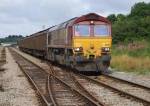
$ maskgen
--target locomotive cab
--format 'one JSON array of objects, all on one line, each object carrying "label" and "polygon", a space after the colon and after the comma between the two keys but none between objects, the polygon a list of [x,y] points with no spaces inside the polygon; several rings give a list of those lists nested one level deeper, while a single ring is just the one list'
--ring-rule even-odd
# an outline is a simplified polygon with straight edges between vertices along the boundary
[{"label": "locomotive cab", "polygon": [[[106,54],[110,54],[111,42],[111,37],[110,30],[111,26],[103,23],[100,23],[96,22],[96,24],[92,24],[93,25],[82,23],[81,25],[81,23],[74,25],[74,32],[73,41],[74,53],[77,54],[82,54],[85,58],[90,59],[94,59]],[[91,22],[89,20],[89,22],[85,22],[87,23]],[[93,23],[93,20],[92,22]]]}]

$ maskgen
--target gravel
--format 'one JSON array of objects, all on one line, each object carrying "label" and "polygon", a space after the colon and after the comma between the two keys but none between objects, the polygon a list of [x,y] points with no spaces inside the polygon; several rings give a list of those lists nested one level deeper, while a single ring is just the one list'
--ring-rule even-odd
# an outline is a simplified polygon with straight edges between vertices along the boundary
[{"label": "gravel", "polygon": [[[150,91],[146,89],[140,88],[136,86],[131,85],[127,83],[124,83],[121,81],[116,80],[102,76],[101,77],[100,75],[99,80],[109,85],[111,85],[111,86],[126,92],[134,95],[147,100],[148,101],[150,101]],[[142,96],[141,94],[142,92]]]},{"label": "gravel", "polygon": [[3,66],[6,70],[2,73],[0,74],[1,86],[2,87],[4,91],[0,91],[0,106],[39,106],[38,98],[37,97],[34,90],[32,88],[28,81],[13,59],[8,50],[7,48],[6,51],[6,57],[7,63]]},{"label": "gravel", "polygon": [[[128,98],[122,96],[112,91],[101,86],[95,85],[97,84],[88,83],[87,84],[83,84],[87,90],[93,94],[94,95],[96,95],[96,97],[109,105],[114,106],[143,106],[143,104]],[[20,51],[16,49],[13,49],[17,52],[25,57],[29,59],[33,62],[38,65],[42,68],[50,72],[49,70],[50,70],[48,65],[42,62],[38,59],[34,57]],[[122,75],[120,74],[114,73],[111,75],[115,75],[122,78],[127,78],[131,75],[128,75],[128,77],[126,76],[127,74]],[[140,82],[138,81],[142,79],[135,78],[136,76],[134,78],[132,77],[128,79],[133,81],[133,79],[138,82]],[[143,77],[141,82],[146,81],[150,82],[149,81],[149,78],[145,78]],[[85,81],[81,81],[81,83],[85,83]],[[149,83],[145,84],[148,85],[149,85]]]},{"label": "gravel", "polygon": [[42,68],[48,72],[52,72],[50,71],[50,67],[46,64],[44,63],[46,62],[41,61],[41,60],[30,55],[26,53],[22,52],[17,49],[12,48],[12,49],[21,55],[22,55],[26,58],[28,59]]},{"label": "gravel", "polygon": [[102,86],[96,85],[98,84],[91,83],[84,79],[80,79],[80,78],[76,76],[80,83],[91,93],[95,96],[96,96],[96,98],[108,105],[115,106],[143,106],[143,104],[138,102],[131,99],[125,98],[127,97],[122,96],[119,94],[113,91]]},{"label": "gravel", "polygon": [[144,75],[140,75],[128,73],[122,72],[114,72],[110,75],[117,77],[130,81],[141,84],[142,85],[150,87],[150,76]]}]

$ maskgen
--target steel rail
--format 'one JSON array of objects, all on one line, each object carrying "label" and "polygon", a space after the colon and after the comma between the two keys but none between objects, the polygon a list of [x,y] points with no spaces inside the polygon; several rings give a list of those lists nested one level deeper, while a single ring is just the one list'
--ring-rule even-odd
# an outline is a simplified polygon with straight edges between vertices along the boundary
[{"label": "steel rail", "polygon": [[72,72],[70,73],[74,81],[78,86],[78,87],[84,91],[88,96],[89,94],[89,98],[90,97],[99,104],[103,106],[108,106],[106,104],[101,101],[103,100],[98,100],[96,97],[86,90],[84,86],[77,80]]},{"label": "steel rail", "polygon": [[96,106],[101,106],[101,105],[90,98],[83,93],[82,93],[78,90],[71,86],[61,79],[56,76],[52,74],[51,74],[53,77],[66,86],[71,90],[77,93],[78,94],[79,94],[83,97],[88,100]]},{"label": "steel rail", "polygon": [[104,86],[105,87],[116,91],[121,94],[125,95],[129,97],[133,97],[132,98],[137,100],[145,104],[148,104],[149,106],[150,102],[150,101],[144,99],[137,96],[131,94],[124,91],[111,86],[109,84],[105,84],[104,82],[94,79],[84,75],[79,74],[75,74],[78,76],[93,82],[93,83]]},{"label": "steel rail", "polygon": [[17,63],[19,67],[27,77],[28,79],[33,85],[41,97],[43,101],[44,101],[47,106],[52,106],[53,104],[48,102],[44,96],[41,92],[38,87],[34,81],[30,76],[28,73],[27,75],[27,73],[22,67],[20,63],[16,61],[16,63]]},{"label": "steel rail", "polygon": [[150,87],[146,86],[133,82],[123,79],[113,76],[106,74],[102,74],[102,76],[114,79],[120,81],[131,84],[132,85],[145,89],[150,90]]},{"label": "steel rail", "polygon": [[[88,97],[84,94],[72,87],[59,78],[57,77],[52,73],[50,73],[46,71],[41,67],[30,60],[26,58],[20,54],[13,50],[15,52],[25,60],[31,63],[45,72],[50,75],[57,79],[57,80],[61,82],[66,86],[72,90],[80,95],[88,100],[96,106],[100,106],[100,104],[94,101],[90,98]],[[45,98],[43,94],[42,96],[42,94],[34,82],[30,76],[26,73],[29,78],[30,79],[32,83],[40,94],[43,99],[47,105],[48,106],[55,105],[53,104],[49,104],[47,103]],[[52,98],[51,100],[53,100]]]},{"label": "steel rail", "polygon": [[0,63],[2,64],[6,63],[6,48],[4,46],[0,52]]},{"label": "steel rail", "polygon": [[[98,100],[98,99],[85,89],[85,87],[83,87],[75,77],[71,71],[69,70],[65,70],[67,69],[60,71],[62,72],[66,71],[64,72],[70,75],[72,79],[71,80],[76,84],[80,91],[81,93],[83,91],[85,95],[89,96],[90,98],[96,102],[98,102],[96,103],[102,106],[108,106],[106,104],[101,101]],[[55,72],[53,72],[58,70],[54,70],[53,66],[50,64],[50,68],[52,71],[52,72],[54,76]]]},{"label": "steel rail", "polygon": [[53,96],[52,95],[52,91],[50,83],[50,77],[52,76],[48,75],[48,82],[47,80],[48,91],[51,99],[53,103],[53,106],[57,106]]},{"label": "steel rail", "polygon": [[[94,82],[94,83],[102,85],[108,88],[116,91],[121,94],[125,95],[129,97],[131,97],[146,104],[150,104],[150,101],[148,101],[139,97],[136,96],[123,91],[111,86],[106,84],[102,82],[88,77],[80,74],[79,76],[81,76],[86,79]],[[25,60],[30,61],[30,62],[38,67],[44,71],[45,71],[43,68],[38,65],[34,63],[30,60],[29,60],[21,55]],[[58,78],[52,73],[48,73],[55,77]],[[83,94],[85,97],[87,96]],[[75,88],[70,87],[73,89]],[[60,80],[59,77],[58,79]],[[19,55],[20,55],[20,54],[19,53]],[[47,72],[47,71],[46,70],[46,72]],[[64,83],[65,83],[65,82],[64,81]],[[130,82],[129,81],[129,83],[130,83]],[[69,85],[68,84],[68,86],[69,86]],[[78,90],[77,91],[78,93]],[[90,99],[90,98],[89,97],[89,99]]]},{"label": "steel rail", "polygon": [[[74,79],[75,83],[78,83],[78,84],[81,88],[83,90],[87,93],[88,93],[88,96],[83,93],[80,92],[82,91],[80,91],[74,87],[71,86],[64,81],[58,77],[56,76],[54,71],[55,71],[52,65],[50,63],[49,65],[52,72],[52,74],[51,75],[56,78],[56,79],[60,81],[72,90],[81,94],[84,98],[88,99],[94,103],[95,105],[100,106],[108,106],[102,102],[99,101],[87,91],[80,85],[77,80],[75,81]],[[63,71],[62,70],[62,72],[63,72]],[[70,74],[70,73],[69,72],[69,74]],[[72,75],[72,77],[73,77],[73,76]],[[89,96],[91,97],[88,97]]]},{"label": "steel rail", "polygon": [[[36,89],[37,92],[43,101],[46,106],[56,106],[54,105],[55,103],[52,101],[52,103],[48,102],[48,100],[46,99],[46,97],[43,95],[35,81],[32,79],[31,75],[28,74],[23,67],[25,66],[20,64],[19,60],[18,59],[20,55],[24,59],[21,55],[18,54],[17,52],[18,57],[16,56],[16,59],[15,58],[16,62],[21,70],[22,70],[23,73],[25,74],[25,76],[26,76],[30,83],[33,85],[33,87]],[[13,54],[15,52],[16,53],[16,52],[10,49],[11,53],[12,53],[12,55],[15,55],[15,54]],[[49,92],[49,97],[51,97],[51,93]],[[48,78],[47,78],[47,82],[48,82]],[[52,98],[49,99],[52,100]],[[28,60],[27,62],[29,62]],[[49,88],[46,88],[49,89]],[[49,90],[50,91],[50,90]]]}]

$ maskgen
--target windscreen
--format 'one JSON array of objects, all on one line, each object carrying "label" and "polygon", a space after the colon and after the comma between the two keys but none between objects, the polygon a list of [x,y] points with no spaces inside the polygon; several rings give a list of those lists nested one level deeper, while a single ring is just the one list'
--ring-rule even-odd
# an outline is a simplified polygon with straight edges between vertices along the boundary
[{"label": "windscreen", "polygon": [[86,37],[92,36],[92,37],[96,36],[94,37],[105,37],[110,36],[110,25],[104,24],[91,24],[93,25],[87,24],[79,24],[75,25],[74,29],[75,33],[74,34],[75,36]]},{"label": "windscreen", "polygon": [[90,25],[76,25],[75,28],[75,36],[90,36]]},{"label": "windscreen", "polygon": [[94,25],[94,36],[109,36],[110,35],[109,32],[109,26],[107,25]]}]

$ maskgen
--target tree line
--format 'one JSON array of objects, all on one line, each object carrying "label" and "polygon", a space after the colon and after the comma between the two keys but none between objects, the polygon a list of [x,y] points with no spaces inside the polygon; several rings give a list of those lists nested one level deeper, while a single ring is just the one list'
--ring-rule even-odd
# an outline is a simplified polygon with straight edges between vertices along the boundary
[{"label": "tree line", "polygon": [[9,35],[9,36],[4,38],[0,38],[0,43],[15,43],[19,40],[23,38],[23,36],[21,35]]},{"label": "tree line", "polygon": [[112,23],[112,30],[113,42],[114,44],[121,43],[121,42],[128,43],[138,40],[150,40],[150,3],[140,2],[138,3],[137,3],[131,8],[131,12],[127,15],[121,14],[114,15],[116,14],[112,14],[107,17]]}]

